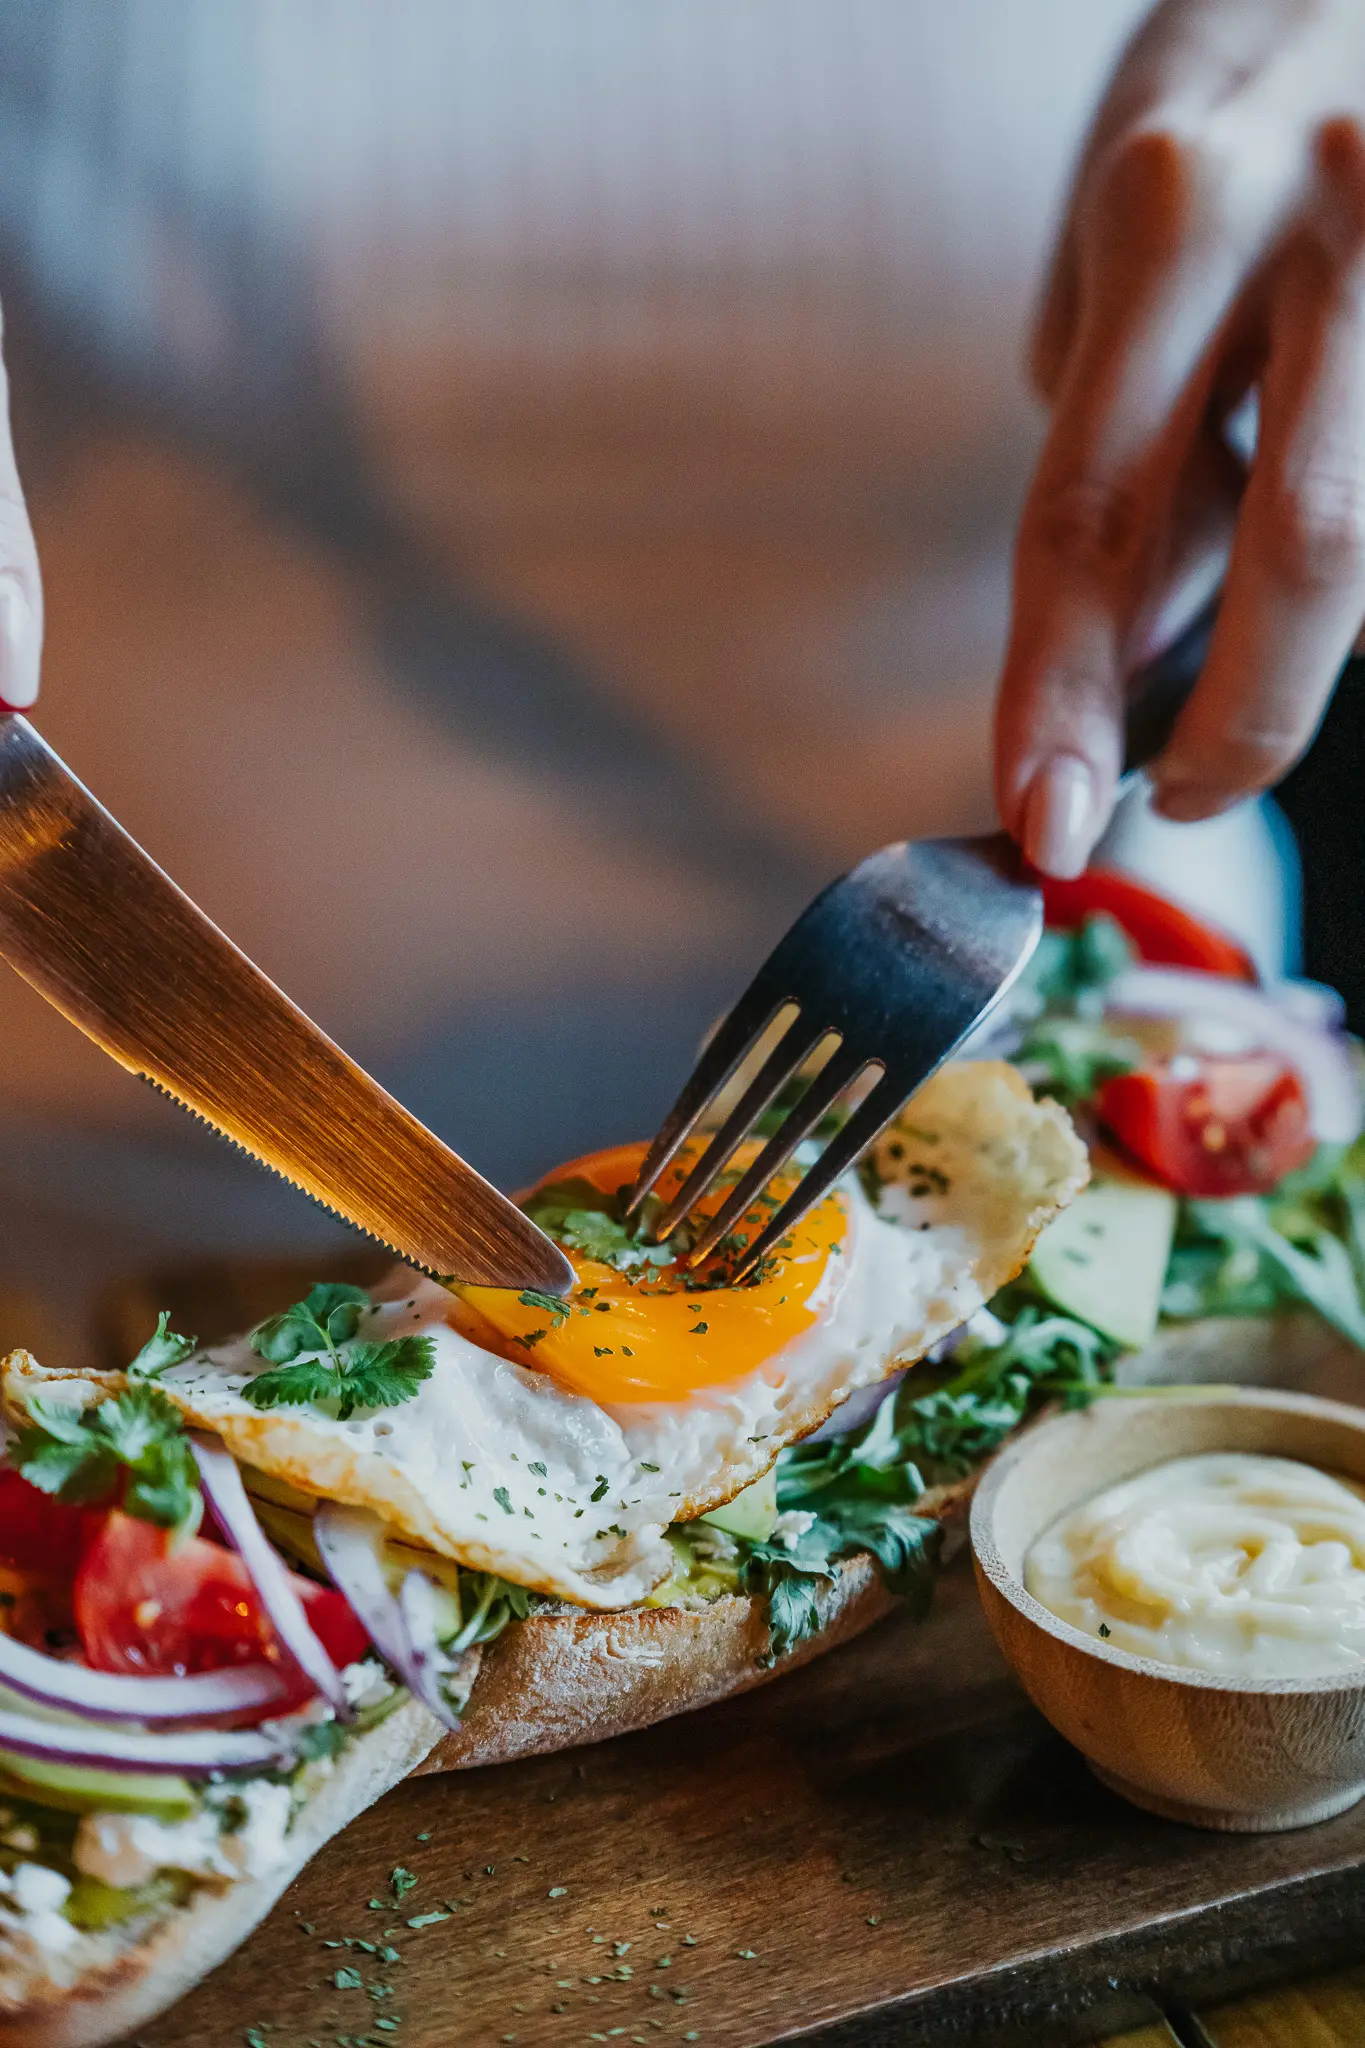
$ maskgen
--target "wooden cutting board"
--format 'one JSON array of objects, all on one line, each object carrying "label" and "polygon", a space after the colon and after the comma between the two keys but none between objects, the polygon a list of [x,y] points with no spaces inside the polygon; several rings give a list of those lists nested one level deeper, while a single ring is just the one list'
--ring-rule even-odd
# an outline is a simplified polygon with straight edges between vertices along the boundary
[{"label": "wooden cutting board", "polygon": [[[1263,1838],[1205,1835],[1140,1814],[1104,1791],[1024,1700],[993,1647],[964,1556],[945,1573],[933,1614],[919,1626],[899,1615],[808,1670],[715,1709],[591,1748],[473,1773],[413,1779],[360,1819],[303,1873],[253,1940],[167,2016],[138,2035],[147,2048],[333,2048],[360,2040],[403,2048],[557,2048],[586,2043],[700,2043],[749,2048],[799,2035],[823,2048],[981,2041],[1080,2042],[1155,2018],[1165,2002],[1193,2004],[1363,1952],[1365,1936],[1365,1806],[1312,1830]],[[1365,1362],[1330,1365],[1338,1393],[1344,1368],[1365,1387]],[[396,1952],[398,1960],[334,1943],[360,1940]],[[395,1903],[394,1870],[416,1879]]]}]

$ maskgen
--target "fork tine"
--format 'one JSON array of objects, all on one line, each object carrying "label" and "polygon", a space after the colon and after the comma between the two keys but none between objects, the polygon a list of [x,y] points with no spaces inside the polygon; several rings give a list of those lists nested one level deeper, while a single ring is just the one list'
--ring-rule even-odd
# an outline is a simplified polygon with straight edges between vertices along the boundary
[{"label": "fork tine", "polygon": [[788,1159],[831,1104],[869,1063],[866,1055],[841,1047],[823,1068],[703,1232],[687,1258],[693,1265],[709,1254]]},{"label": "fork tine", "polygon": [[761,972],[720,1025],[660,1129],[644,1161],[626,1206],[627,1217],[635,1213],[706,1111],[711,1101],[724,1087],[791,997],[777,992],[775,981]]},{"label": "fork tine", "polygon": [[670,1206],[658,1217],[653,1233],[660,1243],[686,1218],[712,1186],[750,1130],[792,1075],[828,1034],[825,1025],[811,1025],[795,1018],[719,1131],[711,1139]]},{"label": "fork tine", "polygon": [[823,1197],[902,1107],[910,1093],[888,1075],[884,1075],[834,1138],[791,1195],[740,1258],[732,1278],[738,1280]]}]

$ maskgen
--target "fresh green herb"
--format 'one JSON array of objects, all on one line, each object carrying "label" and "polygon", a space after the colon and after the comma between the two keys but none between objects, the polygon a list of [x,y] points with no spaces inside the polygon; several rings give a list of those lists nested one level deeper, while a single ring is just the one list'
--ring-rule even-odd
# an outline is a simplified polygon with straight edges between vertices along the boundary
[{"label": "fresh green herb", "polygon": [[[301,1761],[334,1760],[343,1752],[348,1734],[343,1723],[333,1720],[310,1722],[299,1728],[293,1738],[294,1748]],[[371,1905],[382,1906],[387,1902],[371,1901]]]},{"label": "fresh green herb", "polygon": [[350,1966],[343,1966],[334,1972],[332,1981],[335,1989],[363,1989],[363,1977],[358,1970]]},{"label": "fresh green herb", "polygon": [[402,1866],[397,1866],[390,1873],[390,1884],[395,1900],[400,1899],[416,1887],[418,1880],[414,1873]]},{"label": "fresh green herb", "polygon": [[942,1534],[938,1524],[913,1512],[925,1487],[920,1472],[896,1433],[892,1402],[886,1402],[863,1430],[828,1444],[797,1447],[784,1453],[778,1464],[778,1500],[781,1511],[804,1511],[812,1520],[794,1540],[744,1543],[739,1581],[746,1591],[767,1598],[771,1662],[780,1659],[820,1626],[821,1591],[836,1578],[839,1558],[867,1549],[876,1556],[889,1586],[923,1613],[931,1598]]},{"label": "fresh green herb", "polygon": [[1052,1312],[1033,1297],[1027,1279],[1015,1282],[992,1301],[993,1313],[1009,1322],[1006,1338],[998,1344],[969,1337],[959,1346],[941,1384],[919,1394],[920,1372],[905,1382],[892,1402],[889,1423],[906,1457],[914,1460],[931,1484],[962,1476],[978,1466],[1042,1400],[1055,1397],[1074,1404],[1103,1383],[1118,1347],[1080,1320]]},{"label": "fresh green herb", "polygon": [[565,1298],[536,1290],[523,1290],[518,1297],[521,1304],[551,1315],[554,1328],[558,1329],[571,1313],[571,1303]]},{"label": "fresh green herb", "polygon": [[512,1515],[514,1511],[510,1498],[509,1490],[505,1487],[498,1487],[493,1490],[493,1498],[507,1515]]},{"label": "fresh green herb", "polygon": [[1100,1622],[1098,1631],[1099,1636],[1103,1639],[1109,1639],[1112,1632],[1106,1623]]},{"label": "fresh green herb", "polygon": [[664,1207],[657,1198],[648,1197],[637,1216],[626,1221],[623,1202],[629,1190],[624,1187],[609,1195],[585,1179],[575,1177],[535,1191],[523,1205],[526,1215],[560,1244],[624,1272],[669,1265],[676,1256],[677,1239],[657,1245],[649,1242],[653,1224]]},{"label": "fresh green herb", "polygon": [[149,1379],[172,1367],[181,1363],[195,1351],[197,1340],[179,1335],[169,1329],[169,1312],[162,1310],[158,1317],[157,1328],[128,1365],[127,1372],[130,1379]]},{"label": "fresh green herb", "polygon": [[174,1531],[178,1537],[194,1533],[202,1516],[202,1498],[191,1450],[178,1410],[156,1386],[142,1382],[90,1409],[80,1411],[34,1396],[29,1405],[30,1422],[17,1432],[10,1457],[27,1482],[70,1505],[109,1499],[122,1482],[124,1511]]},{"label": "fresh green herb", "polygon": [[251,1347],[277,1369],[259,1374],[243,1388],[243,1398],[258,1408],[336,1403],[337,1420],[347,1420],[357,1408],[393,1407],[410,1400],[434,1369],[434,1343],[428,1336],[406,1336],[384,1343],[356,1342],[361,1319],[371,1305],[365,1289],[334,1283],[318,1283],[301,1302],[260,1324],[251,1334]]}]

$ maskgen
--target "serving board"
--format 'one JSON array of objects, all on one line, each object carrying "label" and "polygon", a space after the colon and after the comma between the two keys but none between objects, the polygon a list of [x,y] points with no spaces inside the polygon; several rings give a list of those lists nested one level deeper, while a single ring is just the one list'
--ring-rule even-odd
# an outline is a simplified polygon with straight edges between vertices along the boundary
[{"label": "serving board", "polygon": [[[172,2012],[137,2035],[147,2048],[333,2048],[338,2038],[417,2048],[550,2048],[585,2043],[694,2042],[746,2048],[797,2037],[823,2048],[980,2042],[1075,2043],[1365,1951],[1365,1806],[1309,1831],[1258,1837],[1206,1835],[1141,1814],[1102,1789],[1025,1701],[993,1647],[964,1555],[946,1571],[932,1615],[917,1626],[901,1614],[803,1672],[706,1712],[588,1748],[467,1774],[413,1778],[352,1826],[303,1873],[252,1940]],[[1301,1345],[1247,1346],[1246,1376],[1288,1378],[1322,1392],[1365,1391],[1365,1363],[1320,1342],[1314,1325]],[[129,1293],[111,1309],[111,1331],[138,1320],[148,1297]],[[396,1952],[398,1960],[336,1943],[360,1940]]]}]

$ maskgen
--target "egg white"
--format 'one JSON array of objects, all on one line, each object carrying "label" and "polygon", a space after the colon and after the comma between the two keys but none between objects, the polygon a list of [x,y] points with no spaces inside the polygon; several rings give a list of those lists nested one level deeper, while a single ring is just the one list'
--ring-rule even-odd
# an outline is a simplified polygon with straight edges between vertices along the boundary
[{"label": "egg white", "polygon": [[817,1320],[744,1378],[673,1401],[606,1405],[565,1389],[543,1372],[486,1351],[447,1323],[451,1299],[439,1286],[404,1273],[398,1299],[377,1302],[359,1332],[368,1341],[421,1333],[435,1346],[434,1372],[405,1404],[339,1421],[312,1407],[255,1409],[242,1391],[265,1364],[244,1339],[197,1354],[159,1382],[190,1421],[220,1433],[235,1456],[314,1495],[369,1507],[407,1538],[471,1566],[592,1608],[617,1609],[638,1602],[673,1566],[665,1528],[725,1502],[769,1468],[783,1446],[808,1433],[848,1396],[914,1359],[972,1314],[1023,1262],[1037,1232],[1087,1177],[1086,1154],[1061,1110],[1033,1101],[1011,1068],[986,1064],[945,1069],[880,1143],[876,1157],[882,1188],[876,1210],[853,1176],[842,1185],[851,1224],[811,1300]]}]

